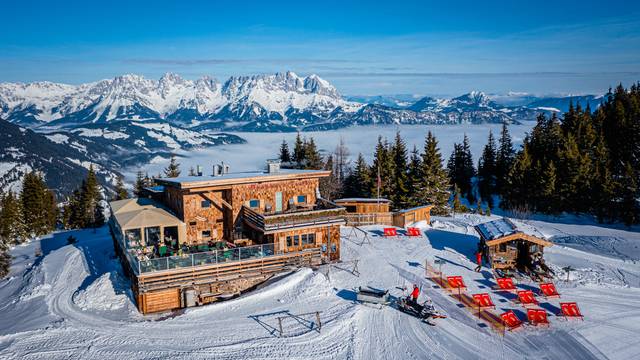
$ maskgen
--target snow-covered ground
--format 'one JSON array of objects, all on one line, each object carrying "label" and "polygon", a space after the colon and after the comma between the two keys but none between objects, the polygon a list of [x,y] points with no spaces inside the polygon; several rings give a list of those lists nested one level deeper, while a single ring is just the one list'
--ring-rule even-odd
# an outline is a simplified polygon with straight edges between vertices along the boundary
[{"label": "snow-covered ground", "polygon": [[[431,226],[420,224],[428,238],[416,239],[387,239],[379,236],[381,227],[368,227],[371,243],[363,242],[362,234],[351,234],[350,228],[343,228],[342,263],[316,271],[303,269],[236,299],[176,313],[145,316],[138,314],[132,301],[128,281],[123,275],[106,228],[70,232],[79,240],[76,244],[66,245],[69,232],[57,233],[41,241],[43,257],[35,258],[36,242],[13,249],[14,266],[9,278],[0,282],[0,359],[99,359],[214,358],[237,359],[295,358],[324,359],[603,359],[633,359],[640,355],[640,292],[639,285],[640,233],[623,230],[540,221],[524,223],[559,243],[547,250],[546,259],[559,274],[556,283],[564,301],[577,301],[585,316],[585,321],[565,321],[551,315],[558,311],[558,300],[543,301],[542,305],[550,314],[551,327],[547,328],[526,327],[503,337],[490,329],[424,276],[424,260],[444,259],[443,272],[463,276],[471,293],[490,291],[490,272],[486,268],[480,273],[473,272],[472,255],[478,238],[471,226],[490,219],[476,214],[452,218],[435,218]],[[367,284],[390,289],[392,296],[402,296],[402,288],[417,283],[449,317],[431,327],[390,307],[380,309],[355,303],[354,287]],[[499,310],[514,309],[522,317],[522,309],[498,293],[491,294]],[[322,326],[319,330],[314,315],[295,317],[287,315],[321,311]],[[562,268],[567,265],[574,266],[569,283]],[[359,277],[352,274],[353,260],[358,260]],[[279,334],[277,317],[283,317],[283,333]],[[525,289],[531,284],[519,284]]]}]

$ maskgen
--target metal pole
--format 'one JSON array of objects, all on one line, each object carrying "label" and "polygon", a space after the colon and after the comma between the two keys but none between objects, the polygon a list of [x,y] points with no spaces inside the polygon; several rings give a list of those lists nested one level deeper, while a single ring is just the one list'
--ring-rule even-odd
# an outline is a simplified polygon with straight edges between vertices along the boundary
[{"label": "metal pole", "polygon": [[169,261],[168,263],[169,258],[168,257],[164,258],[166,259],[166,269],[169,269]]},{"label": "metal pole", "polygon": [[191,260],[192,265],[190,266],[194,267],[195,265],[194,258],[193,254],[190,254]]}]

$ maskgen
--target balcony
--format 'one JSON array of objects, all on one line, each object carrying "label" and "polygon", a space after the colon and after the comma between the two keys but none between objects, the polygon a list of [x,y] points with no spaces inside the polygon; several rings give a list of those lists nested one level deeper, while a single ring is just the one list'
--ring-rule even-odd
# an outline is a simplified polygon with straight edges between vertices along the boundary
[{"label": "balcony", "polygon": [[250,226],[265,233],[271,233],[279,231],[307,226],[313,226],[339,224],[344,224],[346,212],[344,208],[326,200],[318,199],[318,203],[299,206],[295,208],[280,212],[262,212],[243,206],[243,220]]}]

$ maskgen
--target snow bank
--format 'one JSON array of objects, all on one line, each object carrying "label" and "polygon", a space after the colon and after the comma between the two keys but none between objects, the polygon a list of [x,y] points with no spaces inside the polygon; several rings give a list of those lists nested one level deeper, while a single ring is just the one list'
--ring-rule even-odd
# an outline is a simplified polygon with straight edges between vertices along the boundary
[{"label": "snow bank", "polygon": [[105,273],[92,283],[86,289],[79,292],[74,296],[74,303],[83,310],[100,310],[104,311],[109,310],[115,310],[124,308],[128,300],[127,294],[117,294],[113,286],[112,277],[116,277],[119,275],[112,273]]}]

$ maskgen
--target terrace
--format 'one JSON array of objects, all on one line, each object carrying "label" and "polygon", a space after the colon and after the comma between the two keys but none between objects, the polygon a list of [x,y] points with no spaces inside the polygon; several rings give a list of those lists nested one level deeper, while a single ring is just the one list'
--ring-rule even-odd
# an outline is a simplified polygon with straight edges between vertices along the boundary
[{"label": "terrace", "polygon": [[319,198],[315,204],[304,204],[291,207],[284,211],[262,211],[245,206],[243,206],[243,220],[250,226],[266,234],[278,231],[305,226],[311,226],[335,224],[343,224],[346,213],[345,208],[339,206],[332,202]]}]

